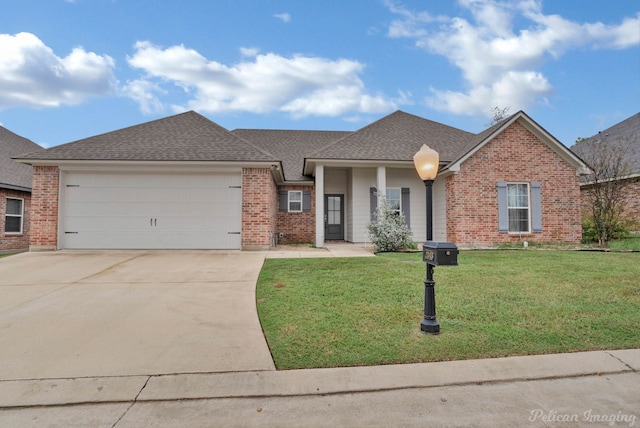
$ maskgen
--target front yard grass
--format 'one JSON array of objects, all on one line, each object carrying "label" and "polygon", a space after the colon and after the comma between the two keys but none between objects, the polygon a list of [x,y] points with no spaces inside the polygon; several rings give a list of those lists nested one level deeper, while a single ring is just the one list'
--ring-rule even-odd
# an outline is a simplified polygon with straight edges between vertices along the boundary
[{"label": "front yard grass", "polygon": [[420,253],[381,254],[373,258],[266,259],[257,287],[257,308],[277,369],[350,366],[437,361],[606,349],[640,348],[640,254],[561,251],[509,250],[485,251],[461,251],[457,267],[435,267],[437,315],[441,328],[441,335],[426,335],[420,331],[419,324],[423,316],[423,306],[425,267]]}]

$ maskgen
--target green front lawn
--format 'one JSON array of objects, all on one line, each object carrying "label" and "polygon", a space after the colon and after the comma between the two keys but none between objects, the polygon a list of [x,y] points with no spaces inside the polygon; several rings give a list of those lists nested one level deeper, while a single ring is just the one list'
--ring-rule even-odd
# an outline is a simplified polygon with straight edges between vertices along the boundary
[{"label": "green front lawn", "polygon": [[281,369],[404,363],[607,349],[640,348],[640,254],[560,251],[504,250],[499,251],[462,251],[459,256],[459,266],[435,268],[437,314],[442,334],[435,336],[422,333],[419,327],[423,309],[425,267],[420,253],[381,254],[374,258],[267,259],[257,285],[258,313],[277,367]]}]

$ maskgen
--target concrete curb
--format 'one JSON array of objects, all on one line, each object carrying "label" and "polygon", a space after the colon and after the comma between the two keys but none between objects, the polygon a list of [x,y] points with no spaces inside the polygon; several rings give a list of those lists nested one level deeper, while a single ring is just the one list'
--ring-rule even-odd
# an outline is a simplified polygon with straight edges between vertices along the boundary
[{"label": "concrete curb", "polygon": [[640,371],[640,349],[612,351],[598,351],[545,355],[399,365],[279,371],[260,371],[213,373],[67,379],[19,380],[0,382],[0,408],[47,406],[94,403],[141,402],[249,397],[313,396],[461,385],[539,380],[591,376]]}]

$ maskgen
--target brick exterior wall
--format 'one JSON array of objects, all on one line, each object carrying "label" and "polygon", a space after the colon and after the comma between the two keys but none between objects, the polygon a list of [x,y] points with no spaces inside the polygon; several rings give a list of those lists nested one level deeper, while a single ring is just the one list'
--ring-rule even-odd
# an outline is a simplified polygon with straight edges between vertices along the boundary
[{"label": "brick exterior wall", "polygon": [[[25,251],[29,250],[30,217],[31,209],[31,193],[6,189],[0,189],[0,253]],[[21,234],[5,234],[5,222],[6,204],[7,198],[23,199],[23,229]]]},{"label": "brick exterior wall", "polygon": [[57,246],[58,212],[59,176],[59,169],[55,166],[34,166],[33,171],[31,213],[31,226],[29,239],[30,243],[30,248],[32,251],[43,250],[55,250]]},{"label": "brick exterior wall", "polygon": [[242,168],[242,238],[241,245],[243,250],[258,250],[269,249],[272,244],[272,235],[276,230],[277,196],[277,188],[269,168]]},{"label": "brick exterior wall", "polygon": [[[519,123],[515,122],[498,136],[484,146],[461,165],[460,173],[446,177],[447,207],[447,239],[461,246],[477,246],[504,243],[515,243],[526,240],[532,242],[579,242],[582,236],[581,223],[579,178],[576,174],[576,169],[560,157]],[[498,204],[497,181],[514,182],[541,182],[542,216],[543,229],[541,233],[519,234],[498,233]]]},{"label": "brick exterior wall", "polygon": [[631,228],[632,230],[640,232],[640,177],[637,177],[630,180],[629,184],[624,188],[627,195],[626,202],[625,217],[634,222]]},{"label": "brick exterior wall", "polygon": [[311,191],[311,207],[310,211],[296,212],[278,211],[277,216],[277,232],[285,234],[277,239],[280,244],[301,243],[311,243],[315,242],[315,186],[280,186],[278,190],[283,191]]}]

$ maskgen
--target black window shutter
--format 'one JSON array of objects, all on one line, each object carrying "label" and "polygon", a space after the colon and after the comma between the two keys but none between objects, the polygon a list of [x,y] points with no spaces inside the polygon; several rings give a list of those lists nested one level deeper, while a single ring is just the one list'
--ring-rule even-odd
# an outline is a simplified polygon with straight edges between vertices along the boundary
[{"label": "black window shutter", "polygon": [[507,182],[497,182],[498,204],[499,229],[499,233],[508,233],[509,227],[508,211],[507,192]]},{"label": "black window shutter", "polygon": [[284,191],[283,190],[279,191],[279,211],[288,211],[288,191]]},{"label": "black window shutter", "polygon": [[309,191],[303,191],[303,211],[307,212],[311,210],[311,192]]},{"label": "black window shutter", "polygon": [[370,219],[372,222],[375,220],[377,207],[377,192],[375,187],[371,187],[370,190]]},{"label": "black window shutter", "polygon": [[410,229],[410,189],[408,188],[401,188],[401,200],[402,212],[405,218],[405,222]]}]

